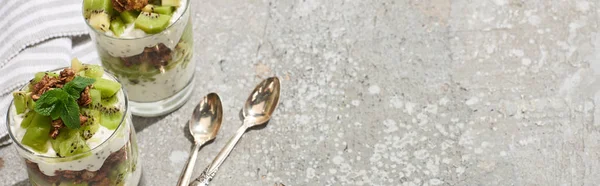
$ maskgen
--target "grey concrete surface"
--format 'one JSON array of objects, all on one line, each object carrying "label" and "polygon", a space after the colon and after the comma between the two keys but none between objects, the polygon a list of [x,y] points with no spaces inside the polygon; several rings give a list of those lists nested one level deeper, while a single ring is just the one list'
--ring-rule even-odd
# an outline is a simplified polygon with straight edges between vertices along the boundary
[{"label": "grey concrete surface", "polygon": [[[274,118],[265,128],[247,132],[214,178],[213,185],[273,185],[279,182],[288,185],[597,185],[600,181],[600,123],[600,61],[599,2],[580,0],[558,1],[480,0],[381,0],[373,1],[351,0],[210,1],[202,0],[193,2],[194,12],[195,58],[198,62],[195,94],[182,108],[166,116],[154,118],[134,118],[143,160],[143,185],[174,185],[186,159],[191,144],[185,136],[185,126],[192,109],[202,96],[210,92],[218,92],[223,100],[225,119],[217,140],[200,150],[195,176],[209,163],[241,123],[238,113],[251,89],[261,78],[276,75],[282,79],[282,99]],[[0,148],[4,166],[0,171],[2,184],[26,183],[26,174],[12,147]]]}]

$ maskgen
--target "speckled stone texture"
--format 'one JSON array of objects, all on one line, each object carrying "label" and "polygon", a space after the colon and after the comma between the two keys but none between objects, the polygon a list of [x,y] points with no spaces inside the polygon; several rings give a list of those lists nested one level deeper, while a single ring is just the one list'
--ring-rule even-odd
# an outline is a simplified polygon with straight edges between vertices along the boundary
[{"label": "speckled stone texture", "polygon": [[[198,61],[195,94],[182,108],[167,116],[155,118],[134,118],[143,160],[143,185],[174,185],[186,160],[191,143],[185,127],[192,109],[202,96],[210,92],[218,92],[223,100],[225,119],[217,139],[200,150],[195,175],[199,175],[241,124],[239,112],[251,89],[263,78],[277,74],[282,80],[282,98],[274,118],[264,129],[248,131],[222,166],[212,183],[216,185],[273,185],[278,182],[288,185],[592,185],[600,183],[600,110],[596,107],[600,102],[600,5],[598,1],[569,0],[562,1],[478,0],[376,1],[348,0],[210,1],[202,0],[193,2],[195,57]],[[26,176],[12,146],[0,149],[0,157],[6,161],[0,175],[3,184],[26,183]]]}]

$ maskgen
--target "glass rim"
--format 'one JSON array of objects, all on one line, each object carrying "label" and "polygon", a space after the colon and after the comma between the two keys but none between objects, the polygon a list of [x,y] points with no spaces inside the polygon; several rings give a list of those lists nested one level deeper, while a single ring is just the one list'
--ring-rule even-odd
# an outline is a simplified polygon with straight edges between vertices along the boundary
[{"label": "glass rim", "polygon": [[148,34],[143,37],[131,38],[122,38],[106,35],[106,33],[102,32],[99,31],[92,27],[84,16],[85,10],[83,7],[85,3],[82,0],[82,12],[81,16],[84,17],[84,21],[89,29],[93,30],[93,32],[104,37],[107,37],[112,39],[121,40],[135,40],[153,37],[171,28],[175,25],[179,23],[179,22],[184,16],[188,11],[190,4],[192,0],[185,0],[187,1],[183,13],[178,17],[177,17],[176,21],[171,24],[161,32],[152,34]]},{"label": "glass rim", "polygon": [[[123,95],[125,107],[123,115],[119,124],[114,130],[108,138],[95,147],[87,151],[71,156],[66,157],[50,156],[38,153],[24,146],[21,142],[17,140],[11,128],[11,120],[10,122],[11,114],[12,109],[13,111],[13,107],[14,97],[10,102],[6,117],[6,125],[10,139],[22,150],[37,157],[49,159],[72,159],[73,157],[77,157],[87,153],[95,150],[102,146],[105,146],[106,143],[116,135],[117,131],[122,127],[124,122],[126,122],[126,117],[128,116],[127,112],[129,111],[129,106],[128,101],[127,94],[123,86],[121,86],[120,91]],[[117,82],[122,85],[121,82],[112,74],[105,70],[104,69],[104,74],[109,76],[113,80]],[[71,67],[70,66],[66,67],[63,67],[52,70],[48,70],[43,72],[54,72],[65,69]],[[28,82],[18,90],[21,90],[30,84]]]}]

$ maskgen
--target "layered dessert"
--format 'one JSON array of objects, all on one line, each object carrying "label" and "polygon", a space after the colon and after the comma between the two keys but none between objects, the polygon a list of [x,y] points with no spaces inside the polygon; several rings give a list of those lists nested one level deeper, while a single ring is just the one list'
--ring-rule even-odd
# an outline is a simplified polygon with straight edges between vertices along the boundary
[{"label": "layered dessert", "polygon": [[102,62],[102,66],[119,78],[126,90],[130,100],[139,103],[149,103],[167,99],[177,94],[189,86],[193,78],[195,65],[192,59],[192,25],[188,10],[189,0],[83,0],[83,14],[93,31],[91,35],[96,43],[97,49]]},{"label": "layered dessert", "polygon": [[109,75],[105,74],[102,66],[83,64],[74,59],[70,68],[54,71],[37,73],[27,86],[13,93],[14,100],[9,110],[7,122],[11,137],[17,144],[17,150],[20,156],[24,159],[30,182],[35,185],[137,185],[141,175],[141,170],[139,166],[137,145],[127,106],[127,99],[121,88],[121,84]]}]

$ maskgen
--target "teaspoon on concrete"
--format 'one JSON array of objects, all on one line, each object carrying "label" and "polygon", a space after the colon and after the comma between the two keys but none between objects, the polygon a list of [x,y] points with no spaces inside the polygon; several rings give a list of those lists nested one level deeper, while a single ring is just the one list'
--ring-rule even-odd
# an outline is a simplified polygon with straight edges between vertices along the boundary
[{"label": "teaspoon on concrete", "polygon": [[278,77],[271,77],[264,80],[259,84],[255,88],[248,98],[243,109],[244,120],[242,125],[231,139],[223,148],[207,168],[202,172],[200,176],[193,181],[190,185],[199,185],[197,184],[207,185],[212,179],[220,166],[231,152],[246,130],[251,127],[264,124],[270,119],[279,101],[280,89],[280,83]]},{"label": "teaspoon on concrete", "polygon": [[195,108],[193,112],[192,117],[189,122],[189,129],[194,140],[194,144],[189,158],[186,165],[182,172],[177,184],[179,186],[187,186],[189,183],[197,157],[199,149],[202,145],[216,137],[222,122],[222,105],[219,96],[215,93],[210,93],[202,99],[202,100]]}]

